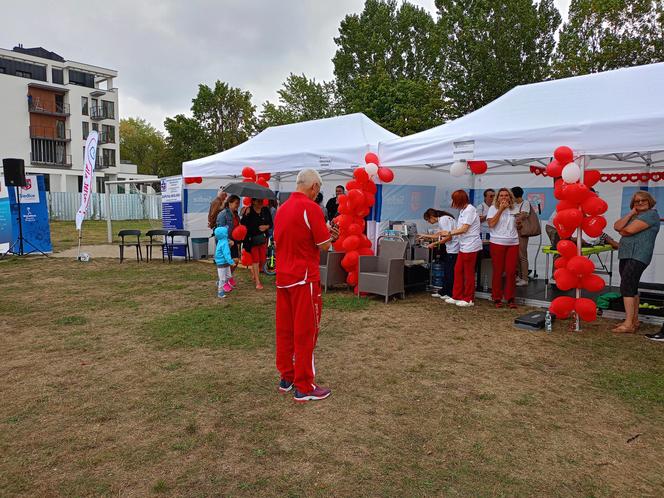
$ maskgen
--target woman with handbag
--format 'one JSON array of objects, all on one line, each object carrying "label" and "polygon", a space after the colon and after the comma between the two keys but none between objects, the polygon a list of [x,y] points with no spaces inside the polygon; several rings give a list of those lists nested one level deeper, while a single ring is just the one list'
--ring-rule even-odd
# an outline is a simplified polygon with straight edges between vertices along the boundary
[{"label": "woman with handbag", "polygon": [[252,262],[250,270],[256,285],[257,291],[263,289],[260,279],[260,270],[264,265],[266,260],[267,242],[267,231],[273,227],[273,222],[269,208],[264,206],[262,199],[252,199],[251,207],[242,216],[241,223],[247,227],[247,235],[244,241],[243,248],[251,254]]}]

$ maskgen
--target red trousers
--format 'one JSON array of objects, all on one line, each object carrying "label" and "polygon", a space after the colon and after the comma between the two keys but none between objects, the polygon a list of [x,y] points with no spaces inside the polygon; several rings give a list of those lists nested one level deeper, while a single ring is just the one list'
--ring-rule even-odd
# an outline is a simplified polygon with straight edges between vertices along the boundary
[{"label": "red trousers", "polygon": [[307,393],[314,389],[315,368],[313,352],[317,341],[322,308],[322,302],[320,286],[318,282],[313,282],[286,288],[277,288],[276,307],[276,365],[282,379],[293,382],[297,390],[302,393]]},{"label": "red trousers", "polygon": [[[519,245],[508,246],[491,243],[490,248],[493,269],[492,286],[492,300],[497,301],[502,300],[504,290],[504,297],[508,302],[513,300],[515,296],[517,266],[519,262]],[[503,288],[503,272],[505,275],[505,282]]]},{"label": "red trousers", "polygon": [[467,253],[459,252],[454,269],[454,284],[452,297],[456,300],[461,300],[469,302],[474,302],[475,286],[475,269],[478,252]]}]

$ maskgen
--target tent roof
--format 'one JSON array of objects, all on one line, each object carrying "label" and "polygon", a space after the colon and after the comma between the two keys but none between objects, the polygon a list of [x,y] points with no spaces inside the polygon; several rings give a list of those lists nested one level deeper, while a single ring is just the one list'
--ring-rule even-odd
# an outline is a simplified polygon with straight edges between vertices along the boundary
[{"label": "tent roof", "polygon": [[250,166],[260,172],[278,173],[297,170],[307,167],[311,167],[323,170],[335,170],[352,168],[363,162],[364,156],[370,150],[376,150],[378,142],[394,139],[398,136],[384,129],[363,114],[358,113],[348,115],[268,128],[249,140],[233,148],[208,157],[183,163],[183,177],[210,177],[239,176],[243,167]]},{"label": "tent roof", "polygon": [[516,87],[489,104],[463,117],[426,131],[379,144],[379,156],[383,165],[392,166],[442,165],[453,162],[455,143],[473,140],[474,158],[481,160],[512,161],[550,157],[557,146],[568,145],[580,154],[595,155],[659,151],[664,149],[664,62],[520,86]]}]

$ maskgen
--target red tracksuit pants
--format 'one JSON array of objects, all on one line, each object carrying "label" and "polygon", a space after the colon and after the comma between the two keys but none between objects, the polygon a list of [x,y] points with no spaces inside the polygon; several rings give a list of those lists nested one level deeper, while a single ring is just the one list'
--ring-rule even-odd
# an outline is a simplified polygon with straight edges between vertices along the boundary
[{"label": "red tracksuit pants", "polygon": [[459,252],[454,269],[454,276],[453,299],[474,302],[475,286],[475,269],[478,252],[467,253]]},{"label": "red tracksuit pants", "polygon": [[[514,245],[508,246],[491,243],[490,248],[493,269],[492,284],[492,299],[495,301],[502,301],[504,290],[504,297],[508,302],[513,301],[515,296],[516,278],[517,267],[519,262],[519,245]],[[505,275],[505,281],[503,287],[503,272]]]},{"label": "red tracksuit pants", "polygon": [[307,393],[314,389],[315,368],[314,361],[314,350],[317,341],[322,308],[322,300],[319,282],[312,282],[287,288],[277,288],[276,309],[276,365],[282,379],[294,382],[295,388],[302,393]]}]

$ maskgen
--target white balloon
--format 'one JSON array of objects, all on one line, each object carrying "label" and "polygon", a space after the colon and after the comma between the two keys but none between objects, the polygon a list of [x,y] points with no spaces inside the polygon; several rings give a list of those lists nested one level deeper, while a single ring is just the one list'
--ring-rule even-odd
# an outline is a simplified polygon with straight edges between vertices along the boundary
[{"label": "white balloon", "polygon": [[467,163],[463,161],[457,161],[452,164],[450,169],[450,173],[451,175],[456,177],[463,176],[465,173],[467,169]]},{"label": "white balloon", "polygon": [[568,164],[563,168],[562,173],[562,177],[565,182],[569,184],[575,183],[579,181],[581,174],[580,167],[575,163],[573,162]]},{"label": "white balloon", "polygon": [[378,172],[378,165],[377,165],[373,163],[367,163],[365,166],[365,170],[366,170],[370,177],[375,176]]}]

